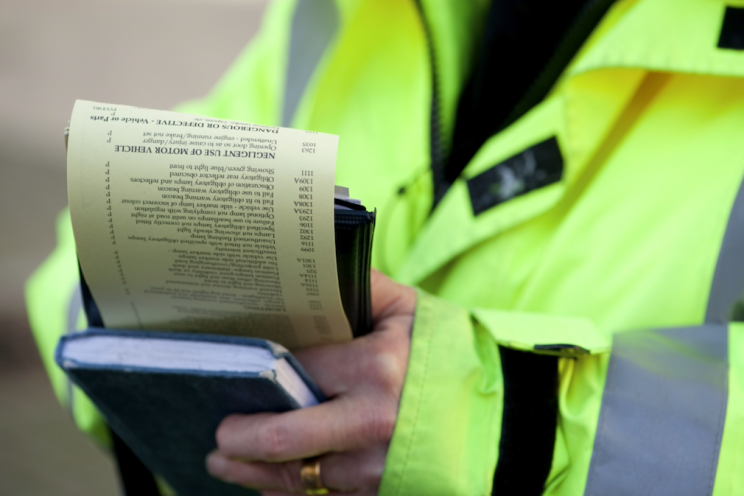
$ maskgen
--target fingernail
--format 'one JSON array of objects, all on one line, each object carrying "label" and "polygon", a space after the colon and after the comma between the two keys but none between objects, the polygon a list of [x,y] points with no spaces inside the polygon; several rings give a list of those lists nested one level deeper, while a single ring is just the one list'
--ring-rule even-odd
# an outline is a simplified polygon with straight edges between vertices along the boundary
[{"label": "fingernail", "polygon": [[208,472],[212,475],[217,477],[221,476],[225,473],[227,466],[227,460],[222,456],[216,453],[210,453],[207,457],[206,461],[206,465]]}]

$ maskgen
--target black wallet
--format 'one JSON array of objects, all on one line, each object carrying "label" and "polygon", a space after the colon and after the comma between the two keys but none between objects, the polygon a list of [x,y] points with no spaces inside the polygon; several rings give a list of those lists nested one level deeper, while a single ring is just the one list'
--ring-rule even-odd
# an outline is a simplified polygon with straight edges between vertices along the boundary
[{"label": "black wallet", "polygon": [[342,304],[351,327],[355,338],[371,331],[371,306],[370,283],[371,252],[375,222],[375,213],[364,210],[343,210],[335,209],[335,216],[336,260],[339,287]]}]

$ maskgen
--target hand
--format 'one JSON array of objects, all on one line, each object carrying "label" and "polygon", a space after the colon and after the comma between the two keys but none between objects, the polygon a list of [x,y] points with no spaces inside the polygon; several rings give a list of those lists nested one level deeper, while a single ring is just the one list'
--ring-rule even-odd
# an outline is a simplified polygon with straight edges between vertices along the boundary
[{"label": "hand", "polygon": [[207,457],[207,468],[212,475],[226,481],[262,490],[263,496],[278,496],[305,492],[299,477],[303,458],[320,456],[322,483],[334,494],[373,495],[377,493],[396,419],[410,351],[410,342],[416,296],[412,288],[398,284],[374,270],[371,285],[374,332],[347,343],[315,347],[296,352],[295,356],[330,400],[320,405],[280,414],[231,415],[222,422],[216,433],[217,449]]}]

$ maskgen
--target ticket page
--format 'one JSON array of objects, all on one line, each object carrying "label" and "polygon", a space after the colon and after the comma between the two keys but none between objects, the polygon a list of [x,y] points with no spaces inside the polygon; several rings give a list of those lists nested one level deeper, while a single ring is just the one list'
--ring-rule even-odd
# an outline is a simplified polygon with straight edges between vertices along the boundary
[{"label": "ticket page", "polygon": [[338,136],[111,104],[77,101],[73,110],[68,141],[68,195],[78,255],[83,273],[107,328],[166,330],[248,336],[272,340],[292,349],[351,339],[352,334],[340,300],[335,260],[334,207],[335,164]]}]

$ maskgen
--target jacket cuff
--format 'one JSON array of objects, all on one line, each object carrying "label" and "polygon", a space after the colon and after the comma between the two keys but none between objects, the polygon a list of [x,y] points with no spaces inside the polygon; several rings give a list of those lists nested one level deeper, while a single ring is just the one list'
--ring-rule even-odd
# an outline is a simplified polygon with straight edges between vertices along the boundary
[{"label": "jacket cuff", "polygon": [[411,353],[396,426],[389,450],[380,491],[382,495],[461,495],[488,494],[497,460],[502,413],[503,381],[497,344],[483,327],[475,324],[467,310],[419,291],[412,340]]}]

